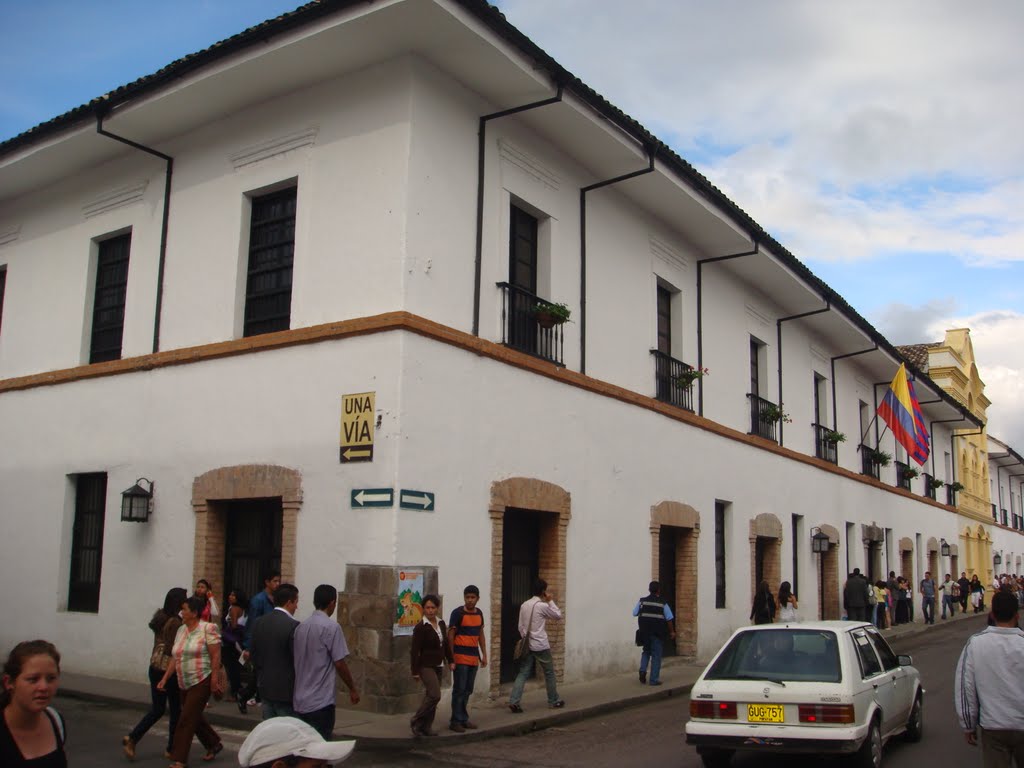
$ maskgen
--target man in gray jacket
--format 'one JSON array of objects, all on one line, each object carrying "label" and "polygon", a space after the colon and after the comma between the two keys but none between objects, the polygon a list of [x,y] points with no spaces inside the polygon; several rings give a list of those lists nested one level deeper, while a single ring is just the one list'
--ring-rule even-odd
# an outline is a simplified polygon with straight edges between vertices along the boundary
[{"label": "man in gray jacket", "polygon": [[1010,591],[998,591],[992,599],[992,615],[996,624],[970,637],[957,664],[954,683],[954,705],[967,742],[976,746],[980,729],[983,763],[986,768],[1010,768],[1015,759],[1018,766],[1024,766],[1024,709],[1019,705],[1024,699],[1024,677],[1011,671],[1024,669],[1024,634],[1018,626],[1018,601]]}]

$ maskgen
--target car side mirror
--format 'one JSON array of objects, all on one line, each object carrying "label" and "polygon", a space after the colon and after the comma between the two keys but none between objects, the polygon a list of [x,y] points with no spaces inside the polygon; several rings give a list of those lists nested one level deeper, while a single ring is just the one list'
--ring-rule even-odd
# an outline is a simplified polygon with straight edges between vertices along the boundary
[{"label": "car side mirror", "polygon": [[912,666],[913,660],[911,655],[900,654],[896,657],[900,666]]}]

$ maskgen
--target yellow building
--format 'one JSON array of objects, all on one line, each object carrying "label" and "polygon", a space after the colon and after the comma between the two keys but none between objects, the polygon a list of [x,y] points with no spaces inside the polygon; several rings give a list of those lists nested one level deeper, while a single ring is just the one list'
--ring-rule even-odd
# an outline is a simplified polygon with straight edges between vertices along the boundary
[{"label": "yellow building", "polygon": [[[932,446],[932,450],[944,457],[946,476],[955,478],[964,488],[954,495],[959,516],[959,569],[970,577],[976,574],[987,587],[991,584],[993,577],[992,542],[991,526],[993,522],[986,427],[979,430],[957,430],[949,446]],[[969,328],[946,330],[944,341],[898,347],[904,356],[982,421],[986,422],[986,411],[991,402],[984,394],[985,385],[978,374]]]}]

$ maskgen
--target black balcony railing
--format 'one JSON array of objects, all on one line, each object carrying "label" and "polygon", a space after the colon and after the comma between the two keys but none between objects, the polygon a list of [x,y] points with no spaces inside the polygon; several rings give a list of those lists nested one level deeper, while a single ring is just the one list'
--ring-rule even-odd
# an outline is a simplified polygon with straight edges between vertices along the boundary
[{"label": "black balcony railing", "polygon": [[862,444],[857,447],[861,455],[862,467],[862,474],[872,477],[876,479],[880,479],[880,465],[872,459],[873,450],[868,446]]},{"label": "black balcony railing", "polygon": [[1007,526],[1008,524],[1008,513],[1006,509],[1001,509],[1001,521],[1002,525]]},{"label": "black balcony railing", "polygon": [[997,506],[994,503],[990,505],[991,507],[991,512],[992,518],[994,522],[998,522]]},{"label": "black balcony railing", "polygon": [[925,496],[933,500],[936,500],[936,489],[934,488],[932,483],[933,479],[932,475],[925,472],[923,476],[924,482]]},{"label": "black balcony railing", "polygon": [[829,427],[815,423],[813,426],[815,434],[815,455],[819,458],[825,460],[834,464],[838,464],[837,449],[837,443],[828,440],[827,437],[834,433]]},{"label": "black balcony railing", "polygon": [[909,465],[903,462],[895,461],[894,463],[896,471],[897,486],[906,490],[911,490],[911,479],[908,475]]},{"label": "black balcony railing", "polygon": [[656,396],[658,400],[684,409],[693,413],[693,388],[697,385],[694,379],[689,386],[681,382],[679,377],[686,371],[692,371],[693,367],[657,350],[651,349],[655,364],[655,376]]},{"label": "black balcony railing", "polygon": [[563,365],[564,345],[563,325],[557,324],[545,328],[538,320],[536,311],[537,306],[553,303],[516,286],[504,282],[496,284],[502,289],[503,297],[502,310],[503,344],[523,352]]},{"label": "black balcony railing", "polygon": [[947,483],[945,487],[946,491],[946,501],[947,505],[952,506],[956,506],[956,493],[953,489],[951,484]]},{"label": "black balcony railing", "polygon": [[754,394],[747,394],[750,403],[751,421],[750,433],[777,442],[777,424],[779,420],[779,406]]}]

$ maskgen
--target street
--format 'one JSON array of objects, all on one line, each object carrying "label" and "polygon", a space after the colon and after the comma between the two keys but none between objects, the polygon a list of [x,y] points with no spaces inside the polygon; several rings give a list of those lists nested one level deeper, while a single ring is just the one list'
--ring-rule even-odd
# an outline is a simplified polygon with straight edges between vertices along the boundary
[{"label": "street", "polygon": [[[701,764],[693,748],[685,745],[682,733],[688,710],[688,697],[677,697],[522,736],[501,738],[460,744],[449,739],[412,745],[412,749],[398,752],[359,749],[345,766],[412,768],[425,765],[460,766],[467,768],[517,768],[523,766],[577,766],[591,768],[646,766],[691,768]],[[929,763],[944,766],[964,766],[981,764],[978,750],[967,745],[956,722],[952,704],[952,676],[958,656],[968,636],[986,626],[983,617],[946,625],[940,623],[925,633],[892,644],[896,652],[912,654],[926,688],[925,736],[921,744],[889,743],[882,762],[889,768],[909,768]],[[107,768],[122,762],[120,740],[142,714],[130,708],[61,698],[56,704],[68,721],[70,764],[75,768]],[[143,768],[168,765],[163,755],[167,721],[165,717],[140,743],[135,764]],[[810,757],[803,759],[750,755],[733,759],[736,767],[790,768],[817,765],[822,758]],[[245,732],[218,728],[226,749],[212,765],[233,765]],[[189,764],[201,764],[202,748],[195,742]]]}]

